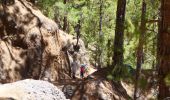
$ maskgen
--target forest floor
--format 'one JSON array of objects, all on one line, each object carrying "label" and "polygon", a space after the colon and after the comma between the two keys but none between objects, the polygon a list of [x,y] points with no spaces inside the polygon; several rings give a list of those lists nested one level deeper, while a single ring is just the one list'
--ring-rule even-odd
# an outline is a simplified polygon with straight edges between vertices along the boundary
[{"label": "forest floor", "polygon": [[[105,68],[104,69],[96,71],[86,78],[82,79],[76,79],[60,80],[57,82],[52,82],[65,93],[67,98],[74,100],[79,99],[88,98],[91,100],[101,99],[110,100],[114,99],[115,100],[120,98],[124,100],[125,99],[132,99],[133,97],[134,90],[134,86],[133,82],[128,82],[127,80],[119,81],[121,82],[111,81],[106,78],[107,77],[107,73],[109,69]],[[155,91],[152,86],[150,87],[151,84],[148,85],[144,87],[146,88],[141,88],[141,93],[140,91],[139,97],[141,100],[145,100],[152,99],[156,98]]]}]

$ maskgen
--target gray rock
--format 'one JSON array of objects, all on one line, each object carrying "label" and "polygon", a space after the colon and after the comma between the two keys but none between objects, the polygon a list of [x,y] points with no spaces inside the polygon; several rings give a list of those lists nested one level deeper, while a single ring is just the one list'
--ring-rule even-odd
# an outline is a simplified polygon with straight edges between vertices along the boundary
[{"label": "gray rock", "polygon": [[12,83],[1,85],[0,86],[0,97],[11,98],[13,98],[17,100],[68,100],[65,97],[65,96],[62,91],[57,88],[57,87],[50,83],[46,81],[37,80],[27,79],[25,80],[24,80]]}]

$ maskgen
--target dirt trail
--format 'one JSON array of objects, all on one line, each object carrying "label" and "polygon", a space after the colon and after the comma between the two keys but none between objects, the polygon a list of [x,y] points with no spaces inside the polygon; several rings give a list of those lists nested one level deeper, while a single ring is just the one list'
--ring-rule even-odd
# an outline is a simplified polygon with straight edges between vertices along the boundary
[{"label": "dirt trail", "polygon": [[[51,82],[63,91],[68,99],[75,100],[95,100],[99,99],[106,100],[118,100],[116,99],[126,100],[131,97],[127,95],[127,93],[125,89],[124,89],[120,83],[118,83],[111,81],[108,80],[104,77],[102,76],[106,73],[101,74],[101,73],[100,70],[99,72],[95,72],[95,74],[92,74],[91,77],[86,78],[82,79],[66,79],[60,80],[56,82]],[[100,74],[96,74],[99,73],[100,73]]]}]

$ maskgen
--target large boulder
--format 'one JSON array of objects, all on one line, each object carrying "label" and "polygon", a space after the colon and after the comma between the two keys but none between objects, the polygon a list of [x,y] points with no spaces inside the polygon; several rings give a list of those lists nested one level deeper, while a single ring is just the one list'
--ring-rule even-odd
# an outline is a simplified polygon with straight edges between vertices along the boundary
[{"label": "large boulder", "polygon": [[66,100],[66,99],[62,91],[60,91],[57,87],[50,83],[46,81],[36,80],[27,79],[27,80],[18,81],[13,83],[3,84],[5,85],[0,85],[0,98],[11,98],[9,99],[5,99],[8,100],[12,100],[10,99],[15,100]]},{"label": "large boulder", "polygon": [[83,41],[80,38],[79,46],[80,44],[80,50],[73,53],[74,49],[72,47],[76,40],[73,36],[69,35],[58,29],[57,24],[53,21],[44,16],[38,9],[29,2],[25,0],[3,0],[0,6],[0,82],[11,82],[26,78],[43,79],[54,81],[61,79],[70,79],[71,73],[70,63],[72,62],[72,57],[77,53],[79,56],[79,62],[84,63],[88,63],[88,57],[87,57]]}]

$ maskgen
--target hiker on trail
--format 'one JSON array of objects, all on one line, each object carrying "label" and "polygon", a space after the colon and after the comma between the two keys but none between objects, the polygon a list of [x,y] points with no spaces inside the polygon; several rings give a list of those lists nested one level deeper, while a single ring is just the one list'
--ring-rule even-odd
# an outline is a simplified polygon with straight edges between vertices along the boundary
[{"label": "hiker on trail", "polygon": [[76,60],[77,59],[73,59],[73,62],[71,64],[72,78],[75,79],[76,77],[75,78],[76,72],[78,68],[78,64]]},{"label": "hiker on trail", "polygon": [[83,80],[84,77],[85,69],[86,65],[84,64],[83,63],[80,67],[80,75]]}]

